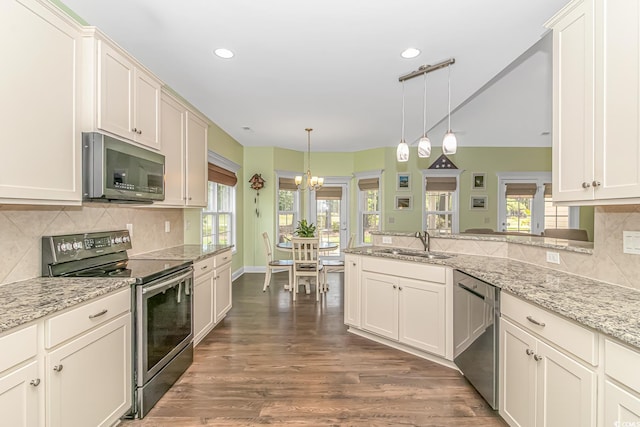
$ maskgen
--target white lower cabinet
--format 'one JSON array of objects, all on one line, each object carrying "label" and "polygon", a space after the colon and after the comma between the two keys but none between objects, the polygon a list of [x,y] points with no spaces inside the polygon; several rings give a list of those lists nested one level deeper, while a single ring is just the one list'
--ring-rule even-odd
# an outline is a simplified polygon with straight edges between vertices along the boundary
[{"label": "white lower cabinet", "polygon": [[214,323],[214,258],[209,258],[194,264],[194,295],[193,299],[194,321],[194,345],[196,345],[213,329]]},{"label": "white lower cabinet", "polygon": [[64,427],[111,426],[131,407],[131,317],[129,312],[47,353],[45,368],[45,377],[47,389],[46,409],[47,415],[47,425]]},{"label": "white lower cabinet", "polygon": [[366,331],[442,357],[446,356],[446,301],[445,268],[436,266],[385,260],[364,258],[361,276],[362,306],[361,328]]},{"label": "white lower cabinet", "polygon": [[633,427],[640,425],[640,351],[607,338],[605,342],[605,354],[604,409],[604,426]]},{"label": "white lower cabinet", "polygon": [[[604,426],[633,427],[640,425],[640,393],[629,391],[606,379],[604,389]],[[632,368],[637,370],[637,367]]]},{"label": "white lower cabinet", "polygon": [[216,255],[215,260],[214,293],[214,319],[216,324],[220,322],[226,315],[232,306],[232,288],[231,259],[232,257],[231,250]]},{"label": "white lower cabinet", "polygon": [[361,302],[360,269],[360,257],[350,254],[346,254],[345,257],[344,288],[344,321],[346,325],[357,327],[360,327],[361,318],[360,313]]},{"label": "white lower cabinet", "polygon": [[41,381],[38,377],[39,375],[38,362],[34,360],[26,365],[14,370],[9,373],[4,375],[0,375],[0,404],[1,424],[7,426],[36,427],[40,425],[39,398],[40,400]]}]

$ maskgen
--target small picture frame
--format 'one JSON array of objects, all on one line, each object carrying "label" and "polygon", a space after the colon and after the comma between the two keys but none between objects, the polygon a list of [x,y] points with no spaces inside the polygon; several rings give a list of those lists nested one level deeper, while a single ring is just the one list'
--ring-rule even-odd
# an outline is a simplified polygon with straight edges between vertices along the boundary
[{"label": "small picture frame", "polygon": [[413,200],[413,196],[396,195],[395,198],[395,209],[398,210],[411,210],[413,205],[412,200]]},{"label": "small picture frame", "polygon": [[472,176],[472,190],[482,190],[486,189],[486,173],[473,173]]},{"label": "small picture frame", "polygon": [[470,199],[470,209],[473,210],[487,210],[488,208],[488,196],[484,195],[482,196],[471,196]]},{"label": "small picture frame", "polygon": [[410,191],[411,189],[411,184],[410,173],[397,173],[397,184],[396,189],[399,191]]}]

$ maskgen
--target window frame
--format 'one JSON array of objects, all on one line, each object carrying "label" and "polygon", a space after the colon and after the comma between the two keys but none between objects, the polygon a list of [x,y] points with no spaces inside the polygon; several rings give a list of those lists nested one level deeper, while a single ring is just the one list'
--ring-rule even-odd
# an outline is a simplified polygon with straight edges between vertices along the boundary
[{"label": "window frame", "polygon": [[[221,215],[230,215],[230,240],[229,244],[233,246],[235,252],[236,244],[237,205],[236,202],[236,186],[229,186],[211,181],[207,181],[207,187],[209,199],[206,207],[201,209],[201,223],[203,226],[205,217],[210,216],[213,218],[212,223],[212,230],[216,230],[216,234],[212,234],[217,237],[212,244],[217,245],[221,245],[219,238],[219,219]],[[217,189],[221,184],[230,189],[230,199],[229,203],[232,209],[229,211],[219,211],[217,204]],[[203,228],[201,234],[201,242],[204,246],[205,233]],[[213,202],[215,205],[215,210],[208,210]],[[213,190],[210,187],[211,185],[215,186]]]},{"label": "window frame", "polygon": [[[429,169],[421,170],[422,178],[421,190],[422,196],[421,214],[422,218],[422,229],[427,231],[427,215],[431,213],[446,213],[451,212],[451,233],[455,234],[459,233],[460,204],[459,200],[460,196],[460,177],[464,170],[462,169],[451,169],[445,170]],[[452,211],[427,211],[426,206],[427,198],[426,181],[430,177],[451,177],[456,179],[456,190],[452,194],[451,199],[452,207]]]},{"label": "window frame", "polygon": [[280,178],[285,178],[294,179],[296,175],[302,175],[299,173],[288,171],[276,171],[275,181],[276,183],[275,199],[274,203],[275,209],[275,227],[272,231],[274,244],[278,243],[280,224],[280,216],[281,212],[289,213],[293,213],[293,222],[292,226],[295,228],[298,222],[301,218],[301,199],[299,190],[293,191],[294,197],[294,211],[280,211],[279,208]]},{"label": "window frame", "polygon": [[[369,171],[354,173],[355,185],[357,196],[356,241],[353,243],[359,246],[370,246],[374,243],[364,243],[364,224],[363,217],[365,214],[378,215],[378,231],[381,231],[383,220],[383,212],[384,208],[383,203],[383,187],[382,176],[383,170],[372,170],[374,171]],[[367,179],[370,178],[376,178],[379,180],[378,191],[378,211],[371,211],[365,210],[366,198],[366,191],[360,190],[358,186],[358,181],[361,179]]]},{"label": "window frame", "polygon": [[[231,205],[232,209],[231,214],[231,235],[232,255],[237,254],[237,230],[238,218],[237,191],[238,187],[237,183],[233,186],[226,186],[231,188]],[[237,176],[241,169],[240,165],[210,150],[207,150],[207,160],[208,162],[232,172]],[[204,234],[203,225],[204,215],[207,210],[209,206],[209,200],[207,200],[207,207],[200,209],[200,244],[202,245],[204,241]],[[208,183],[213,181],[207,181],[207,195],[209,192]]]}]

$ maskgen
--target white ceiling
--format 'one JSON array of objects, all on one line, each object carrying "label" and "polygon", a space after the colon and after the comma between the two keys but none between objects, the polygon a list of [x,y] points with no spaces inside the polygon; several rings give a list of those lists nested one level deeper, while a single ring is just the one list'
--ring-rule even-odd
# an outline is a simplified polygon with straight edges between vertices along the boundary
[{"label": "white ceiling", "polygon": [[[460,132],[459,145],[546,145],[551,139],[538,137],[550,128],[550,107],[542,107],[543,113],[536,114],[542,101],[522,102],[522,96],[535,98],[539,92],[535,84],[549,87],[549,55],[534,53],[520,63],[519,79],[496,88],[496,96],[512,98],[511,102],[482,102],[476,93],[537,42],[545,32],[544,23],[569,0],[397,0],[90,0],[61,0],[82,18],[103,31],[244,146],[274,146],[306,151],[306,127],[313,127],[311,151],[353,151],[397,145],[400,139],[402,86],[397,78],[424,65],[455,57],[456,63],[450,67],[452,109],[476,94],[452,119],[452,127]],[[428,130],[447,116],[447,68],[427,74]],[[406,141],[414,141],[422,134],[423,77],[406,81]],[[530,141],[496,140],[489,136],[500,127],[510,127],[515,136],[521,130],[531,133]],[[233,50],[236,56],[228,61],[215,57],[211,51],[221,46]],[[416,59],[401,59],[400,52],[408,47],[417,47],[423,52]],[[514,119],[513,101],[523,107]],[[484,132],[473,132],[478,125]]]}]

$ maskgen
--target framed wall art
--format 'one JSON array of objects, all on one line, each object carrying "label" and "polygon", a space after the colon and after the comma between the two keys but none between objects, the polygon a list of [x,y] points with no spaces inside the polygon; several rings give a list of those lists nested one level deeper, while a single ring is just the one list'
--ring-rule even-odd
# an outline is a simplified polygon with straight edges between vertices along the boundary
[{"label": "framed wall art", "polygon": [[486,210],[488,207],[488,196],[484,195],[482,196],[471,196],[470,199],[470,209],[473,210]]},{"label": "framed wall art", "polygon": [[397,173],[397,188],[395,188],[399,191],[409,191],[411,188],[411,183],[410,174],[408,173]]},{"label": "framed wall art", "polygon": [[412,201],[413,197],[411,196],[406,196],[396,195],[395,198],[395,209],[398,210],[411,210],[412,208]]},{"label": "framed wall art", "polygon": [[472,176],[472,189],[475,190],[482,190],[486,189],[486,173],[473,173]]}]

